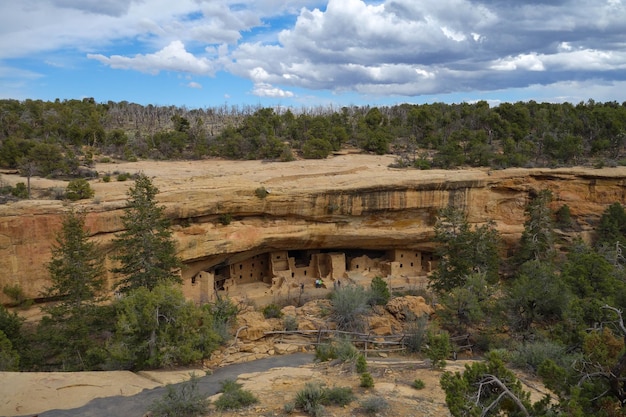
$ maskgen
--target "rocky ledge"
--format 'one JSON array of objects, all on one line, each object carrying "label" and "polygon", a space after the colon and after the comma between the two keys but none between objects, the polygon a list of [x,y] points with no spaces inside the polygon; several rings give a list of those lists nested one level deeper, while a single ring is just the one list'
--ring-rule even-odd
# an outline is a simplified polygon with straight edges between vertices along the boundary
[{"label": "rocky ledge", "polygon": [[[190,278],[202,270],[243,260],[258,254],[280,251],[326,250],[379,250],[405,249],[433,252],[433,227],[438,210],[451,204],[464,209],[471,224],[480,224],[493,220],[507,244],[515,243],[523,229],[525,205],[538,190],[550,189],[554,194],[553,210],[567,204],[577,225],[577,233],[589,234],[605,208],[612,203],[625,201],[626,167],[596,169],[584,168],[491,170],[487,169],[441,170],[403,170],[391,168],[393,156],[340,155],[322,161],[308,160],[283,163],[266,163],[258,161],[227,161],[219,160],[101,164],[96,167],[100,173],[142,172],[151,177],[160,191],[158,199],[171,219],[180,257],[184,260],[183,279]],[[92,185],[96,193],[93,199],[71,203],[54,200],[21,201],[0,206],[0,289],[6,285],[19,285],[28,297],[36,298],[49,283],[46,264],[64,213],[72,206],[87,211],[87,227],[108,256],[111,249],[110,241],[122,228],[120,219],[125,205],[127,188],[132,182],[93,180]],[[33,188],[54,187],[64,183],[33,178]],[[25,180],[14,175],[3,175],[3,181],[13,183]],[[0,294],[0,302],[6,303],[10,301],[4,294]]]}]

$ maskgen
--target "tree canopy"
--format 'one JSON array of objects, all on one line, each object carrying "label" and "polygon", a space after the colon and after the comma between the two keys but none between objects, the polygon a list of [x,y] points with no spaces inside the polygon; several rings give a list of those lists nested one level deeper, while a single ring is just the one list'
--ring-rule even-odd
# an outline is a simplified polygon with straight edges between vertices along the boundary
[{"label": "tree canopy", "polygon": [[125,230],[116,236],[114,244],[116,250],[115,259],[120,265],[112,270],[122,276],[117,288],[122,292],[126,292],[143,287],[149,290],[164,282],[177,283],[182,282],[179,272],[181,263],[176,253],[176,246],[169,226],[169,221],[164,214],[164,207],[157,205],[156,197],[158,190],[147,176],[140,174],[128,191],[128,203],[122,221]]}]

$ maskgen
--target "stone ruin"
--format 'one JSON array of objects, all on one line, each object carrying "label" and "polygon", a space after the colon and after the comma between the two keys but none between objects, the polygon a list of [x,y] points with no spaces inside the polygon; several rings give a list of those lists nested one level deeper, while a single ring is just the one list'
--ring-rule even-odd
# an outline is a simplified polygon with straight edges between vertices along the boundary
[{"label": "stone ruin", "polygon": [[253,255],[246,259],[228,264],[219,264],[205,269],[184,280],[183,291],[187,298],[198,303],[212,302],[219,296],[241,295],[259,288],[272,295],[286,294],[304,287],[309,288],[314,286],[316,280],[321,280],[323,287],[330,288],[341,284],[341,279],[347,279],[350,273],[366,273],[373,272],[384,277],[411,277],[424,276],[434,269],[435,263],[432,253],[406,249],[395,249],[385,251],[345,250],[322,251],[324,250],[274,251]]}]

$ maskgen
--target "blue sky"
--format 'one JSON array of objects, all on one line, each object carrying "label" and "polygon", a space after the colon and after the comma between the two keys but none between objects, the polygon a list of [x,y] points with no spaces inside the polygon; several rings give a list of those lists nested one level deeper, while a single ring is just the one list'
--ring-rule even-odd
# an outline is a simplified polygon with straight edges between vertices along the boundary
[{"label": "blue sky", "polygon": [[237,105],[309,107],[313,106],[376,105],[487,100],[492,103],[535,100],[541,102],[626,101],[626,0],[540,0],[522,1],[500,0],[249,0],[22,0],[0,2],[0,98],[55,100],[93,97],[99,102],[124,100],[144,104],[186,106],[190,108]]}]

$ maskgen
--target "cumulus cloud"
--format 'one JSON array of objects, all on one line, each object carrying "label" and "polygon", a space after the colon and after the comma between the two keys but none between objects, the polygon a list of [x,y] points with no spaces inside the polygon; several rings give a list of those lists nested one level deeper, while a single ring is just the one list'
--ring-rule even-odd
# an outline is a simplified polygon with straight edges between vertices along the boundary
[{"label": "cumulus cloud", "polygon": [[253,94],[260,97],[285,98],[289,98],[294,97],[294,93],[290,91],[283,90],[266,83],[256,83],[253,88],[252,93]]},{"label": "cumulus cloud", "polygon": [[[0,61],[40,52],[77,48],[85,51],[83,55],[111,68],[139,71],[152,74],[168,71],[211,76],[222,70],[249,80],[255,85],[250,93],[262,97],[295,97],[292,91],[297,88],[378,95],[412,96],[467,91],[499,91],[503,89],[595,80],[619,82],[625,78],[626,52],[626,0],[535,0],[520,2],[507,2],[498,0],[252,0],[245,2],[238,0],[50,0],[44,2],[26,1],[4,4],[0,19]],[[122,52],[113,48],[119,40],[126,46]]]},{"label": "cumulus cloud", "polygon": [[88,58],[97,60],[104,64],[116,69],[131,69],[152,74],[156,74],[161,71],[177,71],[203,75],[212,75],[215,69],[213,64],[209,59],[197,57],[187,51],[184,44],[179,41],[174,41],[161,50],[152,54],[138,54],[132,57],[113,55],[109,57],[99,54],[87,54]]},{"label": "cumulus cloud", "polygon": [[201,84],[197,82],[192,82],[194,81],[187,83],[187,87],[195,89],[201,89],[203,88]]},{"label": "cumulus cloud", "polygon": [[232,54],[231,72],[258,81],[275,85],[405,96],[463,91],[495,90],[504,88],[546,84],[566,80],[576,71],[576,79],[610,77],[610,72],[622,68],[626,61],[623,35],[626,31],[626,9],[616,0],[590,5],[581,0],[545,1],[514,3],[496,1],[448,0],[390,0],[373,4],[360,0],[329,0],[325,8],[301,9],[294,27],[285,29],[278,35],[278,44],[249,43],[243,42]]}]

